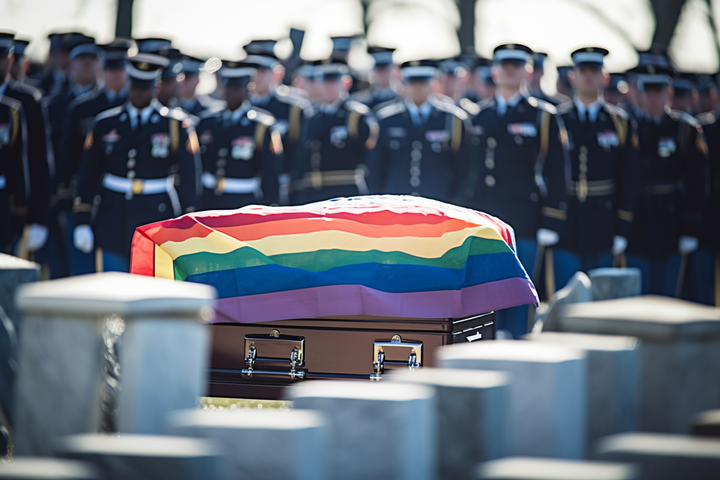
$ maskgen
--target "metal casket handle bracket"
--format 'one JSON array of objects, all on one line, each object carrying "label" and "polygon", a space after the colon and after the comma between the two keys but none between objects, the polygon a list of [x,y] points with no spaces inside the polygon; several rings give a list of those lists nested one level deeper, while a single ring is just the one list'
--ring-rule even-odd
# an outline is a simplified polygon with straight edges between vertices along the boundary
[{"label": "metal casket handle bracket", "polygon": [[[373,381],[378,381],[382,379],[383,374],[386,364],[406,364],[410,370],[416,370],[422,366],[423,354],[423,342],[403,341],[400,335],[394,334],[390,341],[382,340],[378,340],[373,343],[373,368],[374,372],[368,377]],[[392,352],[395,350],[406,349],[410,349],[407,361],[386,360],[386,352]]]}]

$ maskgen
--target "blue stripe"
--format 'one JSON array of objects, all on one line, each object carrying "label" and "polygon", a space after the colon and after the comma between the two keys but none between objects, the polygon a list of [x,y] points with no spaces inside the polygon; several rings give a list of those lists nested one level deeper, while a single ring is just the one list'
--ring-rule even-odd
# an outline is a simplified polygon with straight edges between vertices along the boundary
[{"label": "blue stripe", "polygon": [[412,265],[391,265],[375,263],[342,266],[319,272],[312,272],[274,264],[189,275],[186,281],[211,285],[218,290],[219,298],[227,298],[333,285],[360,285],[390,293],[398,293],[449,290],[457,290],[467,287],[514,277],[527,277],[514,254],[510,252],[470,256],[464,269],[457,269]]}]

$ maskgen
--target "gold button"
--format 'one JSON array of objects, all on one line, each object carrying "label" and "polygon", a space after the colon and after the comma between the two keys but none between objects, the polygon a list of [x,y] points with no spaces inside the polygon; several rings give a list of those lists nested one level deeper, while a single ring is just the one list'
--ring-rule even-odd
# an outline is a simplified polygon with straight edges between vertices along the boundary
[{"label": "gold button", "polygon": [[487,140],[487,146],[490,148],[495,148],[497,144],[496,140],[492,137],[489,137]]},{"label": "gold button", "polygon": [[491,175],[487,175],[485,178],[485,182],[488,187],[494,187],[496,182],[494,177]]},{"label": "gold button", "polygon": [[490,169],[491,171],[494,167],[494,160],[491,158],[486,158],[485,160],[485,164],[486,168]]}]

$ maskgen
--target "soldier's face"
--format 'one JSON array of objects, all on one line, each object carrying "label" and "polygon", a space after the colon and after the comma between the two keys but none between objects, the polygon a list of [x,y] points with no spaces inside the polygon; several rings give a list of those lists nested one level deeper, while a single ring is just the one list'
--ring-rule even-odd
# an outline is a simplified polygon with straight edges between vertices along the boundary
[{"label": "soldier's face", "polygon": [[178,77],[177,88],[177,93],[179,98],[183,99],[187,99],[192,98],[195,94],[196,89],[199,83],[199,75],[189,74],[182,75],[182,78]]},{"label": "soldier's face", "polygon": [[326,79],[320,82],[320,90],[321,100],[323,103],[330,104],[334,102],[338,99],[340,95],[343,90],[343,83],[341,79]]},{"label": "soldier's face", "polygon": [[658,88],[652,88],[643,92],[644,106],[646,112],[651,116],[656,117],[660,115],[664,112],[665,106],[670,104],[671,99],[671,95],[669,87],[662,87]]},{"label": "soldier's face", "polygon": [[72,71],[78,83],[83,84],[91,83],[93,81],[97,78],[99,67],[99,61],[97,57],[92,55],[80,55],[73,60],[71,65],[72,67]]},{"label": "soldier's face", "polygon": [[495,65],[493,68],[493,77],[497,85],[504,87],[518,89],[520,88],[526,76],[526,72],[525,65],[517,62],[504,62],[499,65]]},{"label": "soldier's face", "polygon": [[696,110],[701,113],[715,111],[717,107],[718,103],[718,96],[715,90],[710,91],[699,94],[697,99]]},{"label": "soldier's face", "polygon": [[127,74],[125,68],[121,69],[110,69],[104,71],[104,80],[106,87],[113,91],[118,92],[122,90],[125,86],[127,82]]},{"label": "soldier's face", "polygon": [[233,110],[237,109],[248,97],[247,83],[230,83],[225,85],[225,99],[229,108]]},{"label": "soldier's face", "polygon": [[252,90],[259,95],[265,95],[269,92],[274,78],[274,74],[273,70],[265,68],[259,68],[256,77],[254,81]]},{"label": "soldier's face", "polygon": [[392,75],[393,70],[392,67],[383,67],[381,68],[376,68],[373,70],[371,78],[372,84],[379,88],[385,89],[390,87]]},{"label": "soldier's face", "polygon": [[150,86],[131,85],[131,86],[128,92],[128,99],[132,104],[136,108],[140,109],[144,108],[149,105],[152,100],[153,96],[153,88]]},{"label": "soldier's face", "polygon": [[604,75],[602,69],[588,66],[582,66],[574,69],[571,73],[570,80],[576,90],[582,94],[596,94],[603,85],[604,81]]},{"label": "soldier's face", "polygon": [[432,85],[428,80],[416,80],[414,81],[405,82],[405,94],[406,98],[417,105],[422,105],[426,101],[433,90]]}]

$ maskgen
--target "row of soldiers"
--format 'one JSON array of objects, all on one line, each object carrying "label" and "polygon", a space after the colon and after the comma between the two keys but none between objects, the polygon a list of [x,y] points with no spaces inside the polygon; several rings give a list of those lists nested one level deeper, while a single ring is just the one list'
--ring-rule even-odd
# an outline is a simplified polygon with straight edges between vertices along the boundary
[{"label": "row of soldiers", "polygon": [[[589,47],[572,52],[573,67],[561,73],[559,87],[568,82],[567,98],[545,96],[539,88],[544,56],[519,43],[499,45],[490,60],[471,55],[441,61],[426,59],[395,65],[392,48],[369,47],[375,61],[368,89],[351,93],[358,77],[347,65],[350,38],[335,38],[333,53],[326,59],[301,64],[291,75],[292,86],[280,83],[287,73],[274,51],[275,40],[257,40],[244,47],[248,55],[240,61],[206,61],[180,54],[166,38],[119,40],[100,46],[84,34],[70,33],[51,36],[50,67],[38,77],[24,79],[18,65],[18,45],[11,34],[0,34],[0,75],[5,81],[0,92],[0,166],[0,200],[6,204],[11,232],[4,228],[3,246],[19,245],[50,266],[52,277],[104,270],[127,271],[135,227],[199,210],[238,208],[251,203],[294,204],[372,193],[418,195],[470,207],[499,217],[515,228],[517,254],[526,271],[551,295],[556,285],[561,288],[576,271],[605,266],[636,266],[643,270],[644,292],[683,296],[711,304],[716,297],[720,259],[718,154],[716,86],[712,83],[713,105],[699,120],[669,106],[683,98],[680,81],[666,55],[655,52],[640,52],[639,65],[619,81],[604,70],[605,48]],[[516,337],[524,333],[528,309],[516,308],[501,312],[498,324]],[[200,70],[215,71],[219,88],[208,96],[195,95]],[[688,111],[698,90],[692,87]]]}]

